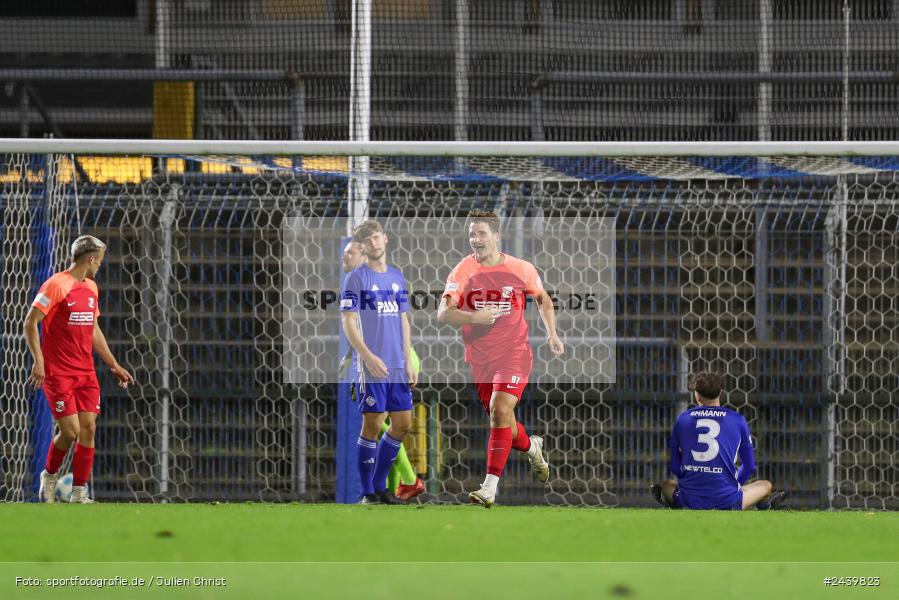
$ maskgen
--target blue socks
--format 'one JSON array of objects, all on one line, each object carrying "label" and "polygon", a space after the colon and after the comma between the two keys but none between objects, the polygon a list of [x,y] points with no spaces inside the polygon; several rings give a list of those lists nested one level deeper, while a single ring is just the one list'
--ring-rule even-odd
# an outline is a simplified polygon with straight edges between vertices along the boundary
[{"label": "blue socks", "polygon": [[373,482],[373,475],[376,469],[376,457],[378,454],[378,442],[360,436],[357,441],[358,451],[358,462],[361,485],[361,495],[369,495],[374,493]]},{"label": "blue socks", "polygon": [[387,476],[397,456],[402,444],[402,442],[391,437],[389,433],[385,433],[381,438],[377,446],[377,460],[374,469],[374,474],[372,480],[373,489],[378,492],[383,491],[387,488]]}]

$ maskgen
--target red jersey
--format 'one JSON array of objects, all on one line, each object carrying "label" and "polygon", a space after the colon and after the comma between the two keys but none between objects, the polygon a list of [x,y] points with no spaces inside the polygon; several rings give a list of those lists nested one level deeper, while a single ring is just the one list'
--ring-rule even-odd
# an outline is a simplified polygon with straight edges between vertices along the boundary
[{"label": "red jersey", "polygon": [[472,254],[463,259],[450,273],[443,296],[453,298],[460,310],[472,312],[484,308],[495,307],[502,311],[493,325],[466,325],[462,327],[463,340],[466,346],[465,359],[471,365],[492,363],[506,355],[511,351],[525,349],[530,352],[527,323],[525,319],[526,300],[528,296],[537,296],[543,293],[543,286],[535,267],[529,262],[501,253],[502,260],[498,265],[490,267],[481,265]]},{"label": "red jersey", "polygon": [[55,274],[42,285],[32,305],[44,314],[43,325],[42,350],[45,361],[46,377],[69,376],[76,376],[94,372],[92,349],[92,338],[95,319],[100,313],[98,303],[98,289],[94,281],[89,279],[79,282],[67,270]]}]

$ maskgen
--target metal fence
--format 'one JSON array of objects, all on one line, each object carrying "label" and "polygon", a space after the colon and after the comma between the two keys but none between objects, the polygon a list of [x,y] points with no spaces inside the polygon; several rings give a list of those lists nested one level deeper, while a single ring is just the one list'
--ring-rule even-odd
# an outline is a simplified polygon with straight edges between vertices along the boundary
[{"label": "metal fence", "polygon": [[[683,182],[586,178],[532,181],[447,179],[442,171],[371,182],[370,214],[403,231],[392,257],[417,289],[439,289],[454,257],[431,254],[424,265],[419,252],[435,217],[463,215],[474,206],[509,211],[609,217],[616,222],[616,384],[598,386],[532,385],[521,408],[520,419],[546,438],[555,473],[547,489],[532,483],[524,463],[510,463],[504,501],[567,504],[644,505],[650,502],[645,486],[665,473],[665,437],[677,412],[686,405],[685,376],[696,369],[713,369],[726,375],[728,402],[747,417],[754,435],[761,475],[793,490],[795,506],[897,508],[899,473],[896,320],[899,215],[893,171],[847,177],[786,175],[782,180],[734,180],[733,164],[721,162],[729,178]],[[94,484],[100,498],[149,500],[252,499],[332,499],[335,490],[336,386],[285,385],[281,370],[281,223],[290,215],[345,216],[348,196],[346,177],[284,170],[261,174],[198,172],[150,176],[136,183],[61,183],[26,177],[2,184],[3,261],[8,265],[3,312],[10,329],[4,336],[3,497],[13,498],[27,489],[27,481],[13,479],[29,459],[28,404],[19,400],[26,373],[26,350],[14,322],[35,282],[20,261],[28,261],[41,206],[63,239],[80,226],[109,242],[109,257],[101,277],[104,328],[118,357],[135,370],[139,385],[126,395],[104,378],[105,405]],[[486,422],[468,386],[436,384],[422,388],[419,398],[430,410],[429,500],[454,501],[481,475]],[[18,158],[19,174],[42,173],[43,157]],[[613,163],[592,160],[545,163],[575,169]],[[415,344],[426,365],[432,350],[424,338]],[[884,168],[896,169],[895,159],[883,159]],[[646,164],[668,174],[657,159]]]},{"label": "metal fence", "polygon": [[746,3],[715,0],[663,0],[648,2],[609,0],[402,0],[224,0],[209,2],[131,0],[113,14],[46,14],[41,7],[0,10],[0,77],[7,85],[0,99],[0,131],[4,136],[139,137],[229,139],[392,140],[877,140],[899,138],[899,94],[895,80],[899,14],[895,0],[760,0]]}]

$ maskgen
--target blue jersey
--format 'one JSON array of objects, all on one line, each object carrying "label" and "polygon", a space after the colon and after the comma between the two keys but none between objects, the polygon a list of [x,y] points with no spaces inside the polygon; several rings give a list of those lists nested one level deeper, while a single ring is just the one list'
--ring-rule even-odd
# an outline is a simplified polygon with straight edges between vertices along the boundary
[{"label": "blue jersey", "polygon": [[388,369],[404,369],[405,361],[401,314],[409,311],[409,298],[410,294],[407,283],[401,272],[394,267],[388,266],[386,272],[380,273],[373,270],[366,265],[362,265],[351,272],[346,278],[341,295],[340,306],[341,312],[358,312],[363,341],[373,354],[380,358]]},{"label": "blue jersey", "polygon": [[[678,488],[695,504],[713,505],[717,499],[733,496],[750,477],[755,469],[754,455],[747,422],[741,414],[729,408],[716,406],[696,406],[682,413],[676,420],[669,440],[670,458],[669,471],[678,478]],[[738,469],[736,464],[739,457],[741,463]]]}]

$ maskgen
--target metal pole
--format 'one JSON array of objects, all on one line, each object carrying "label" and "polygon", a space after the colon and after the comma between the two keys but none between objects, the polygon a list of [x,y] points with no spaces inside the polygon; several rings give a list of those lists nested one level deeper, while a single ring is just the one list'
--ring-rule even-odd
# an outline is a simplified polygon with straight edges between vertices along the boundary
[{"label": "metal pole", "polygon": [[364,155],[407,157],[435,156],[530,157],[541,155],[582,157],[593,156],[607,157],[646,156],[799,156],[810,157],[833,156],[891,156],[899,154],[899,141],[873,141],[861,142],[823,141],[758,142],[754,141],[695,142],[500,142],[472,141],[466,142],[444,141],[411,142],[405,141],[307,141],[191,140],[113,139],[82,139],[0,138],[0,154],[37,153],[117,154],[181,154],[214,155],[238,154],[243,156],[264,155],[346,156],[355,154]]},{"label": "metal pole", "polygon": [[835,445],[836,439],[836,403],[832,401],[827,403],[826,412],[826,418],[827,422],[826,431],[826,438],[824,451],[825,465],[825,483],[822,496],[826,508],[832,509],[835,492],[835,471],[836,449]]},{"label": "metal pole", "polygon": [[172,236],[179,188],[175,186],[164,204],[160,217],[161,243],[161,256],[156,268],[158,279],[157,304],[159,310],[158,321],[160,349],[159,355],[161,380],[159,395],[161,404],[159,428],[160,438],[160,464],[159,493],[164,497],[169,491],[170,450],[169,446],[170,428],[171,376],[171,348],[172,340],[170,318],[170,282],[172,270]]},{"label": "metal pole", "polygon": [[545,141],[545,137],[543,107],[543,93],[546,86],[546,80],[541,77],[534,81],[531,86],[531,97],[532,141]]},{"label": "metal pole", "polygon": [[[770,0],[759,0],[760,22],[759,49],[758,60],[760,77],[767,77],[771,71],[771,49],[770,42],[772,9]],[[759,141],[769,141],[771,137],[770,115],[771,107],[771,83],[767,81],[760,81],[758,87],[758,103],[757,124]]]},{"label": "metal pole", "polygon": [[[293,90],[293,139],[298,140],[305,140],[306,102],[305,80],[299,76],[290,79]],[[294,156],[292,162],[295,169],[302,168],[302,156]]]},{"label": "metal pole", "polygon": [[[159,71],[166,70],[170,64],[169,57],[169,5],[168,0],[157,0],[156,5],[155,28],[156,26],[154,72]],[[167,161],[163,159],[154,159],[154,168],[164,173],[166,170]],[[154,111],[153,119],[154,123],[158,117]]]},{"label": "metal pole", "polygon": [[294,419],[293,428],[294,460],[294,482],[295,498],[299,499],[306,494],[307,488],[307,409],[306,402],[302,396],[300,386],[294,386],[298,396],[293,400],[293,415]]},{"label": "metal pole", "polygon": [[170,22],[170,5],[169,0],[157,0],[156,5],[156,27],[155,50],[155,65],[156,69],[167,69],[170,63],[169,59],[170,49],[170,34],[169,30]]},{"label": "metal pole", "polygon": [[[769,82],[792,83],[840,83],[844,78],[843,71],[801,71],[760,73],[759,71],[730,71],[708,72],[702,70],[690,72],[638,71],[564,71],[548,72],[543,76],[546,81],[554,83],[683,83],[687,82],[728,83],[748,83]],[[849,79],[854,83],[895,83],[899,77],[899,71],[880,71],[851,72]]]},{"label": "metal pole", "polygon": [[[0,81],[6,80],[17,82],[57,82],[113,81],[117,82],[140,81],[210,81],[214,82],[231,81],[288,81],[297,77],[296,73],[291,70],[273,69],[259,69],[255,70],[222,68],[217,67],[215,62],[207,60],[201,68],[174,69],[165,67],[155,68],[134,68],[112,69],[93,68],[73,69],[51,68],[0,68]],[[877,81],[892,81],[892,74],[886,72],[877,77]],[[159,57],[162,64],[166,61],[166,57]],[[838,80],[843,75],[839,73]]]},{"label": "metal pole", "polygon": [[305,83],[302,78],[297,78],[293,83],[293,106],[294,112],[293,125],[293,139],[298,140],[305,140],[305,135],[304,127],[306,119],[306,96]]},{"label": "metal pole", "polygon": [[427,404],[428,413],[427,424],[427,488],[430,493],[439,493],[441,486],[438,480],[441,474],[438,463],[439,458],[438,445],[440,424],[439,423],[440,418],[439,411],[439,398],[434,394],[428,394],[425,401]]},{"label": "metal pole", "polygon": [[[253,70],[220,68],[209,62],[210,67],[185,69],[172,68],[150,69],[105,69],[99,68],[69,69],[56,69],[6,68],[0,69],[0,81],[30,82],[137,81],[288,81],[297,75],[292,70],[264,69]],[[798,71],[761,73],[757,71],[682,72],[642,71],[637,72],[569,71],[547,72],[540,77],[545,82],[556,83],[715,83],[749,84],[763,82],[794,83],[841,83],[845,77],[841,69],[836,71]],[[849,82],[854,83],[876,83],[895,84],[899,79],[899,71],[872,70],[849,73]],[[469,78],[487,78],[482,74],[469,74]]]},{"label": "metal pole", "polygon": [[456,141],[464,141],[468,140],[467,131],[469,88],[469,77],[468,70],[469,54],[468,50],[469,44],[469,0],[456,0],[455,72],[455,111],[454,116],[455,132],[454,136]]},{"label": "metal pole", "polygon": [[22,84],[20,91],[20,137],[25,138],[29,137],[29,114],[30,110],[29,103],[29,96],[27,92],[27,88],[25,84]]},{"label": "metal pole", "polygon": [[[370,139],[371,26],[372,0],[353,0],[352,7],[349,131],[351,140],[366,142]],[[347,502],[350,494],[356,495],[348,490],[356,479],[347,473],[347,457],[352,456],[355,449],[349,429],[354,425],[354,417],[349,408],[348,385],[338,385],[338,438],[337,471],[344,477],[337,481],[337,502]],[[346,225],[346,235],[351,238],[354,227],[367,219],[369,194],[369,155],[351,155],[349,159],[348,219]],[[340,349],[346,347],[341,336]],[[339,328],[339,337],[344,333]]]},{"label": "metal pole", "polygon": [[843,88],[842,109],[842,141],[848,141],[849,137],[849,101],[850,97],[849,82],[850,20],[850,9],[848,0],[844,0],[843,6],[844,28],[843,71],[843,79],[842,84]]},{"label": "metal pole", "polygon": [[[678,375],[680,392],[684,393],[688,393],[690,363],[688,353],[685,346],[679,344],[678,348],[679,354],[679,373]],[[676,415],[686,411],[689,406],[690,402],[684,401],[678,394],[678,399],[675,407]]]},{"label": "metal pole", "polygon": [[[155,294],[158,286],[155,280],[155,273],[158,249],[156,233],[155,210],[150,202],[141,202],[139,207],[140,215],[140,221],[143,225],[140,232],[140,251],[137,259],[139,272],[148,274],[148,284],[139,286],[139,305],[135,308],[139,311],[140,327],[140,338],[142,342],[138,349],[139,354],[156,356],[158,361],[158,344],[156,324]],[[160,426],[156,423],[156,435],[161,437]],[[149,375],[155,384],[156,372]],[[154,426],[148,424],[145,429],[149,430]],[[156,447],[161,447],[161,443],[157,443]],[[136,435],[132,439],[136,441]]]},{"label": "metal pole", "polygon": [[767,210],[765,206],[756,208],[755,221],[755,251],[754,255],[755,277],[755,324],[757,342],[767,342],[769,338],[768,317],[768,235]]},{"label": "metal pole", "polygon": [[[351,140],[365,142],[370,140],[371,79],[371,24],[372,0],[353,0],[352,9],[351,78],[349,126]],[[353,227],[365,220],[368,214],[369,186],[369,156],[350,156],[349,214],[347,235],[351,235]]]},{"label": "metal pole", "polygon": [[[824,499],[828,508],[833,508],[833,502],[836,491],[836,462],[837,458],[836,439],[837,434],[836,407],[845,391],[845,308],[847,288],[846,283],[846,264],[848,259],[847,236],[847,212],[849,200],[847,176],[842,174],[839,178],[839,195],[835,215],[837,220],[828,222],[829,249],[834,249],[832,255],[837,261],[828,260],[827,264],[836,271],[831,273],[832,280],[828,282],[831,292],[825,295],[839,294],[834,298],[836,305],[830,307],[832,312],[825,317],[829,318],[834,317],[834,322],[829,331],[832,337],[828,340],[832,359],[828,363],[832,370],[828,378],[831,389],[831,400],[827,407],[827,424],[825,444],[825,480]],[[843,58],[843,92],[841,117],[842,141],[849,141],[849,103],[850,95],[849,82],[850,18],[851,11],[848,0],[844,0],[842,9],[844,23]],[[836,227],[835,233],[830,227]]]},{"label": "metal pole", "polygon": [[836,418],[836,407],[844,393],[845,327],[846,264],[848,257],[846,232],[848,193],[845,177],[841,177],[839,187],[825,224],[825,258],[824,339],[826,355],[826,385],[829,400],[826,411],[826,426],[822,465],[823,472],[822,499],[827,508],[832,508],[836,489],[835,475],[837,455],[836,444],[837,429]]}]

